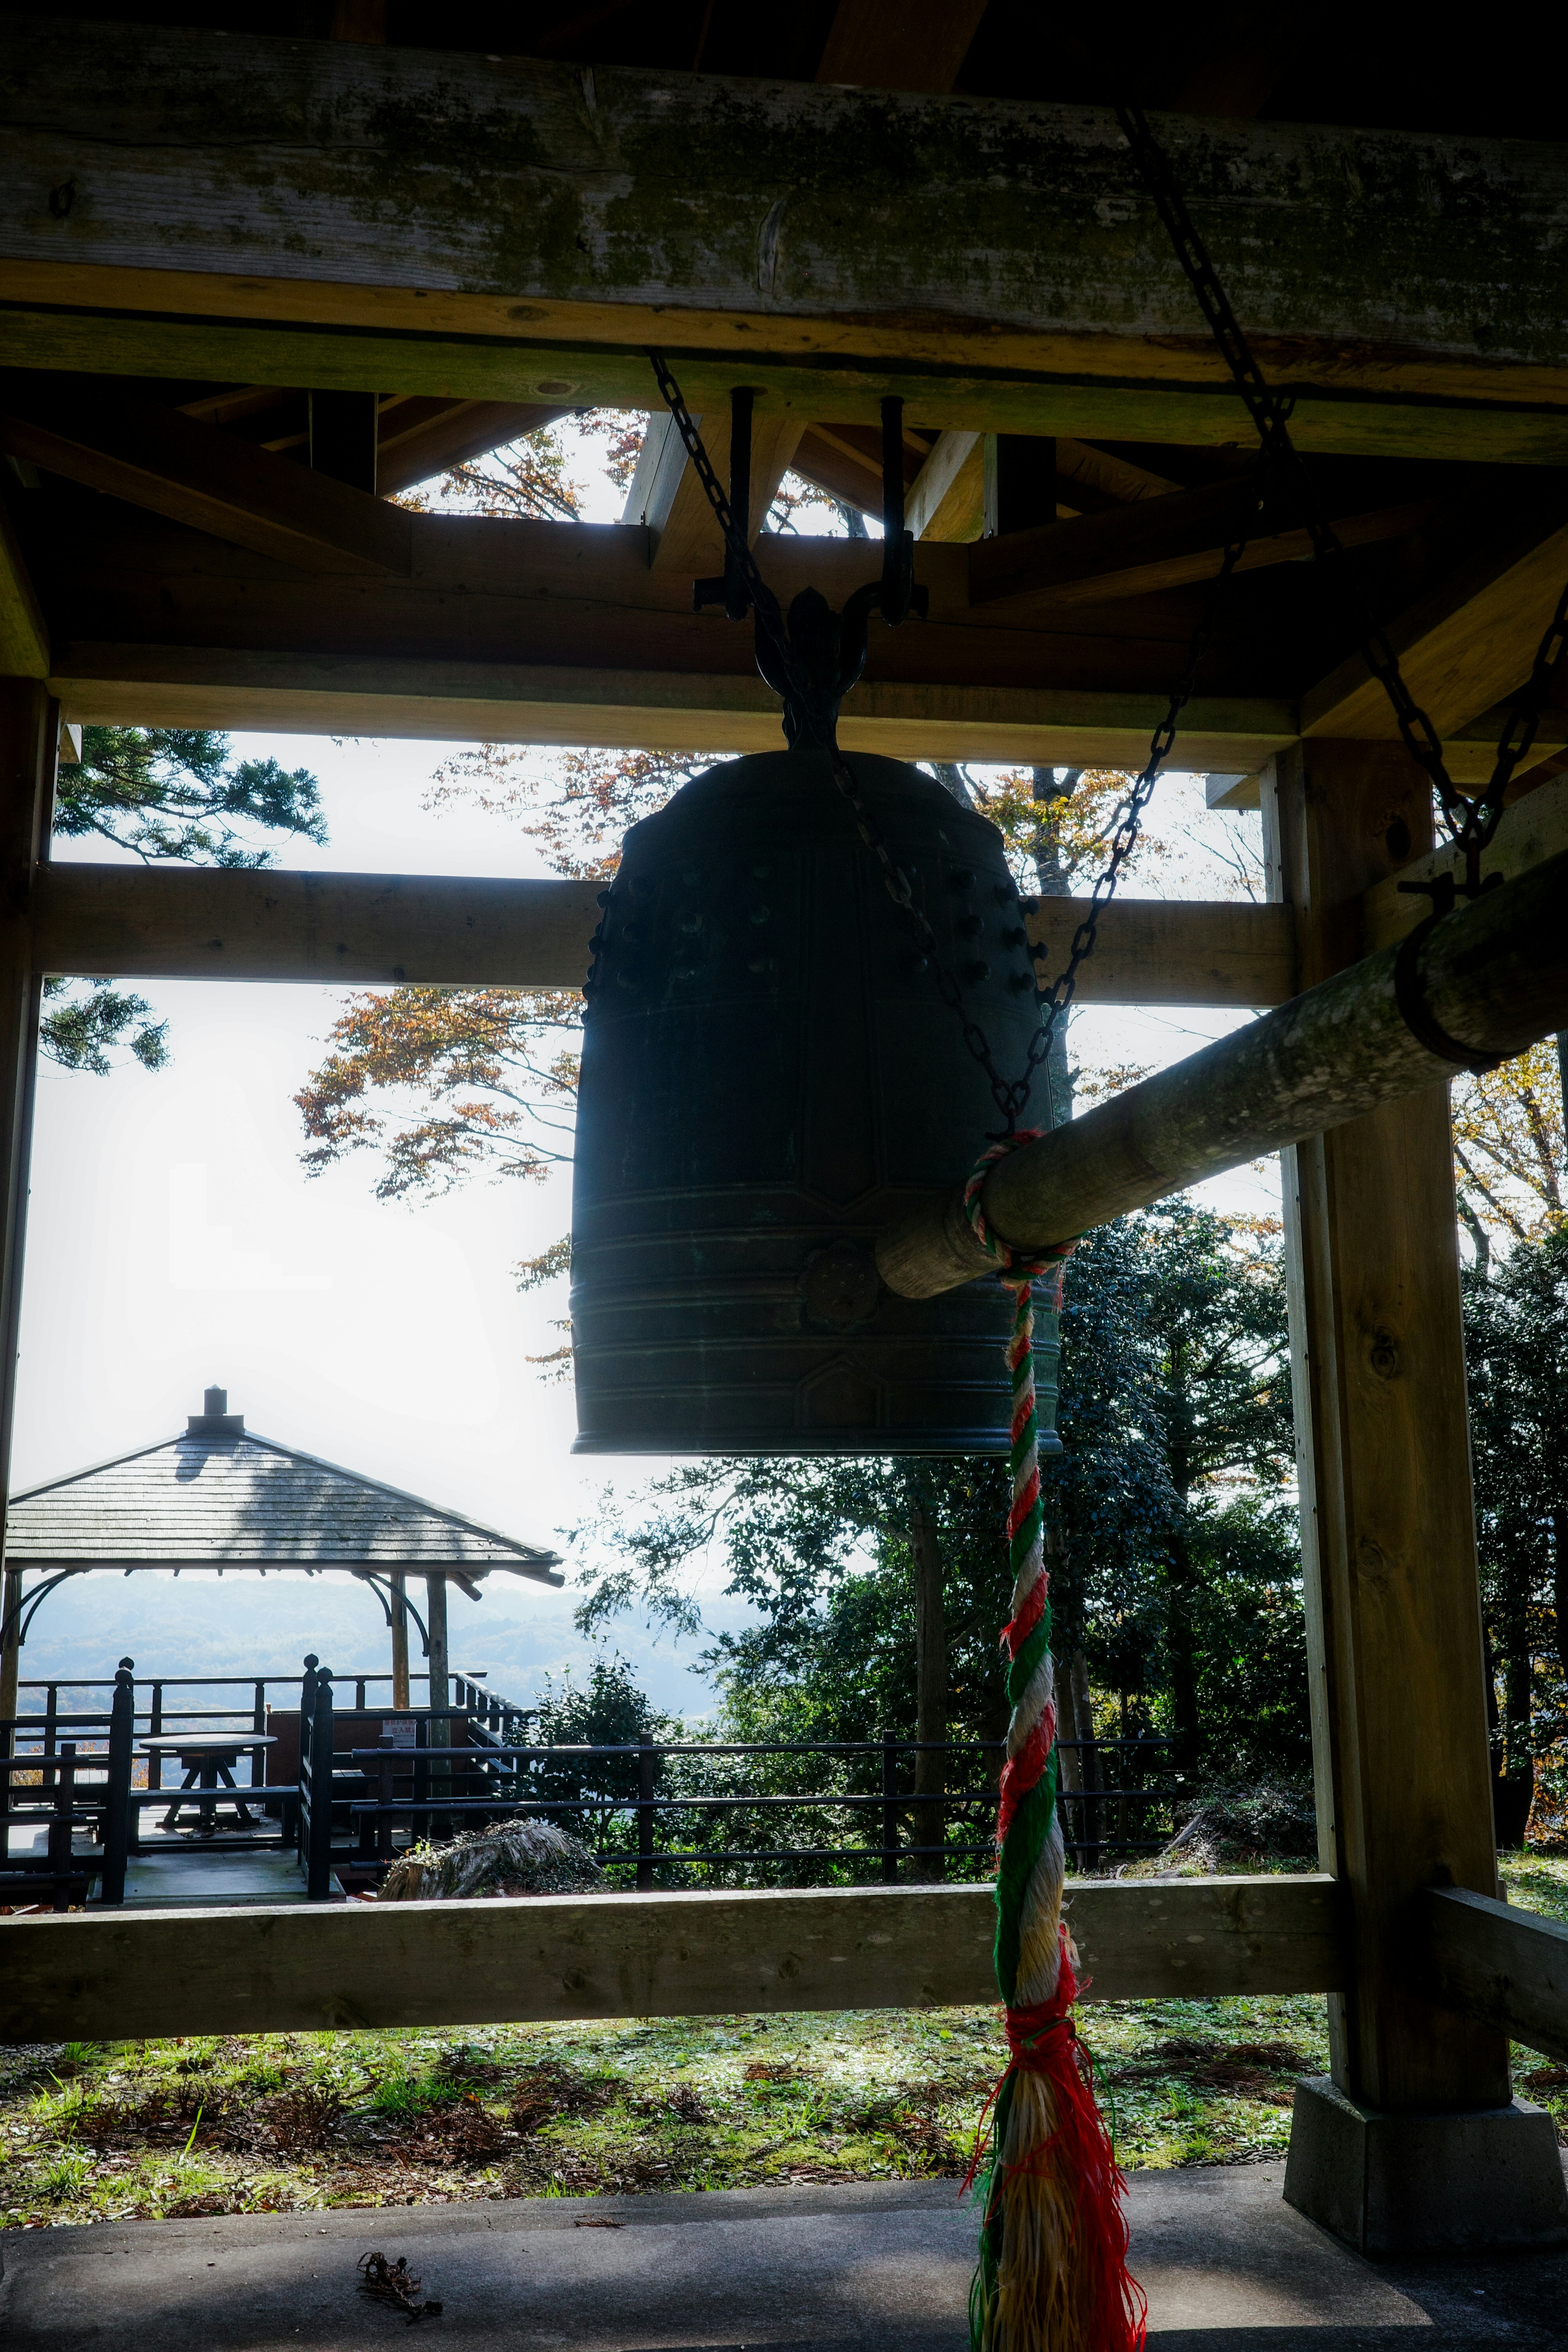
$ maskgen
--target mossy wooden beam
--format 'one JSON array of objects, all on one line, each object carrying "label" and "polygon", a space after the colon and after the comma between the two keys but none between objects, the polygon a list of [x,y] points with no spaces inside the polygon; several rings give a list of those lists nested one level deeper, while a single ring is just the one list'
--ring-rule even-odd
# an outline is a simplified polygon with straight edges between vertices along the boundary
[{"label": "mossy wooden beam", "polygon": [[[993,2004],[994,1895],[989,1885],[942,1887],[545,1896],[445,1903],[257,1906],[230,1910],[104,1911],[0,1922],[0,2036],[12,2042],[272,2031]],[[1082,1884],[1069,1893],[1068,1914],[1095,1999],[1194,1998],[1332,1990],[1343,1981],[1343,1922],[1338,1885],[1321,1875]]]},{"label": "mossy wooden beam", "polygon": [[[1226,441],[1244,430],[1239,410],[1109,112],[1084,108],[572,67],[546,62],[14,16],[0,39],[0,299],[11,305],[6,344],[20,363],[535,401],[647,405],[647,344],[677,353],[693,404],[712,409],[737,379],[759,388],[759,406],[869,421],[883,391],[900,391],[932,426]],[[1157,123],[1229,292],[1272,376],[1296,397],[1295,429],[1305,446],[1553,461],[1568,457],[1568,325],[1542,258],[1568,229],[1568,161],[1555,146],[1165,115]]]}]

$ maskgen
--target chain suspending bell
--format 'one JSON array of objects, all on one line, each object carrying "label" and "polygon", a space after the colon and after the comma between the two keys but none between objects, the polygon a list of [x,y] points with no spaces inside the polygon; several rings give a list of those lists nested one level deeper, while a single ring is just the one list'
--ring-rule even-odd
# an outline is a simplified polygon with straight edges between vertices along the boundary
[{"label": "chain suspending bell", "polygon": [[[587,994],[574,1170],[572,1315],[581,1452],[1005,1453],[1009,1443],[1009,1394],[1003,1360],[1014,1300],[998,1282],[911,1303],[880,1284],[871,1245],[904,1202],[963,1180],[983,1141],[1015,1135],[1139,828],[1245,540],[1227,549],[1144,768],[1113,824],[1110,855],[1061,974],[1042,998],[1000,834],[916,767],[838,750],[837,705],[864,668],[870,613],[894,626],[927,609],[904,520],[901,402],[883,402],[883,569],[835,614],[814,589],[795,598],[786,621],[748,544],[751,394],[731,396],[731,485],[726,497],[668,366],[654,353],[655,374],[724,535],[724,575],[695,583],[694,604],[755,619],[758,668],[782,698],[788,751],[736,761],[692,780],[658,815],[631,829],[604,910]],[[1059,1318],[1044,1293],[1036,1306],[1034,1346],[1041,1453],[1060,1453],[1055,1421]]]}]

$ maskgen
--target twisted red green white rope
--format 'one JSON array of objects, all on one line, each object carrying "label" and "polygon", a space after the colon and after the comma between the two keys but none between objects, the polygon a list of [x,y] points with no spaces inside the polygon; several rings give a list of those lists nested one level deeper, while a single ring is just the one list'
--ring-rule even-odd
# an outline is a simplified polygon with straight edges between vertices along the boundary
[{"label": "twisted red green white rope", "polygon": [[1062,1919],[1065,1850],[1056,1801],[1056,1710],[1033,1349],[1035,1286],[1050,1283],[1049,1306],[1059,1310],[1068,1242],[1026,1257],[990,1234],[983,1206],[984,1185],[997,1160],[1040,1132],[1029,1129],[991,1146],[972,1172],[964,1190],[968,1220],[1015,1294],[1015,1318],[1006,1350],[1012,1383],[1008,1538],[1014,1591],[1002,1641],[1008,1656],[1009,1729],[999,1794],[995,1966],[1011,2053],[994,2103],[977,2272],[970,2303],[974,2352],[1137,2352],[1145,2336],[1143,2296],[1127,2274],[1123,2180],[1093,2096],[1091,2074],[1072,2024],[1076,1955]]}]

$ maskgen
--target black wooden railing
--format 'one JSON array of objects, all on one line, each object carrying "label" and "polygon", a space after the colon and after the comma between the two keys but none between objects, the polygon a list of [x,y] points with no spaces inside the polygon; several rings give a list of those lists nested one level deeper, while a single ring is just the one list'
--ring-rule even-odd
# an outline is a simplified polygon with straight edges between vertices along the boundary
[{"label": "black wooden railing", "polygon": [[[603,1865],[647,1889],[659,1874],[685,1877],[694,1869],[873,1865],[889,1884],[905,1874],[939,1878],[951,1864],[992,1855],[995,1783],[959,1790],[919,1786],[918,1759],[946,1759],[1001,1764],[1002,1743],[920,1742],[889,1736],[876,1742],[725,1743],[658,1742],[645,1734],[636,1746],[503,1746],[452,1752],[446,1785],[435,1790],[426,1757],[382,1746],[352,1751],[352,1765],[374,1789],[348,1798],[360,1865],[384,1867],[393,1857],[395,1827],[429,1837],[437,1826],[529,1816],[557,1821],[584,1838]],[[1158,1850],[1173,1832],[1168,1807],[1179,1792],[1143,1779],[1169,1742],[1141,1740],[1061,1743],[1070,1750],[1093,1748],[1102,1786],[1058,1792],[1069,1844],[1080,1867],[1098,1870],[1110,1856]],[[680,1778],[705,1783],[718,1759],[826,1759],[831,1770],[859,1786],[738,1790],[672,1785]],[[762,1833],[770,1821],[787,1828],[802,1814],[826,1823],[815,1843],[785,1843]],[[729,1820],[731,1833],[715,1843],[701,1833],[707,1823]],[[852,1835],[861,1822],[874,1833],[874,1843]],[[752,1833],[734,1839],[737,1815]]]},{"label": "black wooden railing", "polygon": [[[990,1857],[1001,1743],[913,1741],[710,1743],[681,1741],[584,1746],[526,1744],[534,1711],[517,1707],[467,1676],[455,1677],[455,1706],[395,1712],[366,1707],[367,1686],[390,1676],[347,1676],[357,1705],[342,1709],[333,1676],[311,1656],[297,1685],[300,1722],[299,1780],[268,1783],[263,1747],[253,1751],[252,1780],[216,1799],[270,1809],[276,1830],[201,1837],[202,1853],[294,1849],[311,1900],[332,1899],[347,1872],[372,1886],[396,1856],[399,1836],[434,1840],[489,1821],[530,1816],[553,1821],[581,1835],[616,1883],[645,1889],[718,1872],[820,1884],[824,1876],[935,1879]],[[47,1708],[0,1728],[14,1754],[0,1769],[0,1853],[8,1852],[10,1826],[46,1826],[45,1852],[0,1863],[0,1901],[81,1902],[94,1875],[104,1904],[123,1901],[128,1856],[145,1850],[137,1829],[142,1810],[170,1805],[174,1790],[132,1785],[137,1729],[168,1727],[167,1691],[202,1677],[163,1678],[141,1707],[129,1660],[115,1679],[109,1714],[62,1713],[58,1693],[104,1685],[56,1683]],[[1173,1789],[1160,1784],[1165,1739],[1062,1742],[1095,1786],[1058,1790],[1068,1847],[1080,1869],[1100,1870],[1110,1857],[1156,1850],[1171,1837]],[[250,1709],[201,1710],[204,1720],[248,1721],[266,1706],[264,1677],[223,1677],[259,1693]],[[86,1827],[102,1856],[73,1850],[73,1834]]]}]

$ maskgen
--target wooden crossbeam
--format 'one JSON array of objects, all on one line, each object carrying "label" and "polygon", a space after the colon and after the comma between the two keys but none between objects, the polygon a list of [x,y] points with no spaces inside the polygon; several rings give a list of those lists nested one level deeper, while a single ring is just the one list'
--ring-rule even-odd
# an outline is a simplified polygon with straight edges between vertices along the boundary
[{"label": "wooden crossbeam", "polygon": [[0,383],[0,446],[31,464],[275,560],[314,570],[326,559],[334,570],[379,575],[408,574],[411,518],[407,513],[325,476],[167,408],[85,404],[79,389],[21,374]]},{"label": "wooden crossbeam", "polygon": [[1568,2058],[1568,1927],[1554,1919],[1521,1911],[1486,1896],[1459,1889],[1432,1888],[1421,1899],[1421,1925],[1427,1939],[1425,1971],[1440,2000],[1467,2016],[1506,2032],[1512,2039],[1561,2060]]},{"label": "wooden crossbeam", "polygon": [[[69,720],[429,740],[658,749],[712,756],[783,748],[778,700],[759,678],[723,670],[642,669],[384,658],[72,641],[55,656],[50,680]],[[1138,768],[1167,705],[1160,693],[867,681],[858,686],[837,730],[843,747],[909,759]],[[1203,696],[1186,706],[1183,759],[1197,769],[1251,770],[1296,737],[1295,706],[1281,699]]]},{"label": "wooden crossbeam", "polygon": [[[34,970],[51,976],[220,979],[376,985],[413,984],[574,988],[582,982],[598,915],[598,882],[114,866],[68,862],[41,867],[30,901]],[[1285,907],[1237,901],[1148,900],[1121,896],[1101,911],[1095,954],[1081,969],[1080,1002],[1258,1008],[1284,1003],[1298,988],[1292,915]],[[1568,849],[1568,775],[1544,786],[1506,812],[1482,869],[1510,878]],[[1368,892],[1362,904],[1363,942],[1367,953],[1392,943],[1421,919],[1427,902],[1398,888],[1457,864],[1447,849],[1420,859]],[[1048,972],[1059,967],[1089,901],[1046,898],[1029,918],[1030,946]]]},{"label": "wooden crossbeam", "polygon": [[[736,379],[759,386],[763,405],[871,422],[887,390],[931,426],[1224,443],[1242,430],[1234,394],[1108,112],[1078,107],[649,73],[557,63],[142,26],[64,23],[47,16],[7,17],[0,47],[0,293],[17,363],[557,404],[648,404],[647,344],[669,350],[694,409],[713,414]],[[1559,462],[1568,456],[1568,325],[1540,257],[1568,228],[1568,166],[1560,149],[1439,135],[1167,116],[1161,135],[1262,364],[1295,396],[1293,428],[1304,446]]]},{"label": "wooden crossbeam", "polygon": [[[467,1902],[92,1913],[0,1922],[0,2034],[15,2042],[319,2029],[987,2004],[994,2002],[994,1894],[989,1885],[949,1887],[552,1896]],[[1343,1983],[1343,1920],[1337,1885],[1324,1876],[1300,1875],[1088,1884],[1070,1889],[1068,1911],[1096,2000],[1330,1991]]]},{"label": "wooden crossbeam", "polygon": [[[54,678],[69,719],[176,725],[254,726],[375,735],[643,746],[711,752],[774,748],[781,740],[777,700],[756,675],[752,630],[691,610],[690,573],[649,566],[647,532],[635,528],[412,515],[408,579],[303,571],[112,510],[72,512],[69,532],[38,522],[35,552],[40,593],[55,620]],[[964,548],[930,546],[916,567],[931,593],[931,618],[892,632],[873,620],[867,677],[844,705],[843,741],[898,756],[1140,765],[1163,709],[1187,624],[1145,598],[1133,616],[1113,606],[1057,632],[969,607]],[[1298,733],[1294,703],[1265,696],[1232,696],[1219,649],[1184,719],[1181,756],[1194,766],[1249,772]],[[815,583],[836,607],[878,571],[877,551],[862,542],[778,537],[761,542],[761,568],[783,603]]]},{"label": "wooden crossbeam", "polygon": [[[34,969],[49,975],[190,978],[383,985],[413,984],[578,988],[587,970],[600,883],[61,864],[42,868],[31,899]],[[1260,1006],[1280,1002],[1293,988],[1293,940],[1289,917],[1279,908],[1241,903],[1118,900],[1102,912],[1096,953],[1083,968],[1079,992],[1081,1002]],[[1087,900],[1043,899],[1030,923],[1032,941],[1052,971],[1062,961]]]}]

